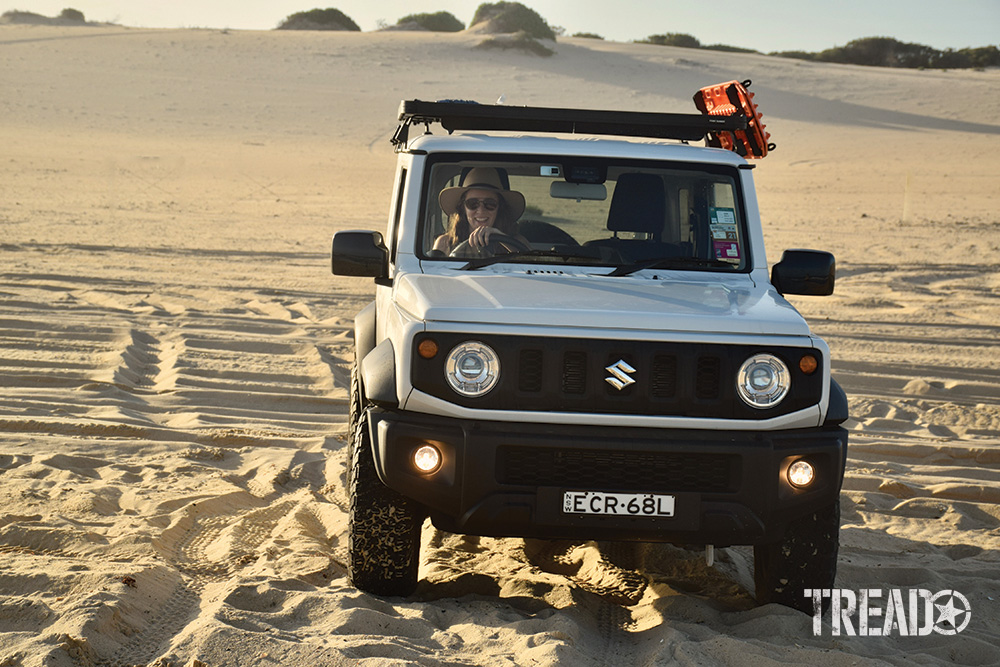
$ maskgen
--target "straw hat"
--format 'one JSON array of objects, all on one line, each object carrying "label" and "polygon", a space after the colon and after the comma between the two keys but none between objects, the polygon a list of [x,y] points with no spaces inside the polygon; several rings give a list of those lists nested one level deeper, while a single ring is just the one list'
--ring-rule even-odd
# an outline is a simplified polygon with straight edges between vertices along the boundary
[{"label": "straw hat", "polygon": [[476,189],[494,191],[503,199],[513,215],[513,220],[517,220],[524,212],[526,203],[524,197],[520,192],[503,189],[499,174],[495,168],[488,168],[478,167],[468,171],[462,179],[460,186],[443,189],[439,195],[439,202],[443,210],[449,215],[456,212],[465,193],[471,189]]}]

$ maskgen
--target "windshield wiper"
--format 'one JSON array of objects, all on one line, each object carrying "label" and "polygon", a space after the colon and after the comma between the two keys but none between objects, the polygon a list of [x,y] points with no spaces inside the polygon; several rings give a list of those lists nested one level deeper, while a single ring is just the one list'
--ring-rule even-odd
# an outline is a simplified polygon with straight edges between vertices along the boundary
[{"label": "windshield wiper", "polygon": [[529,251],[517,252],[472,259],[458,270],[474,270],[487,267],[495,264],[519,259],[528,257],[549,258],[555,258],[568,260],[573,259],[585,259],[599,262],[600,260],[591,253],[579,253],[551,250],[531,250]]},{"label": "windshield wiper", "polygon": [[731,269],[735,268],[733,264],[717,259],[709,259],[694,257],[686,257],[664,258],[660,257],[617,267],[612,273],[603,274],[607,277],[618,277],[627,276],[639,271],[652,268],[671,269],[684,269],[692,267],[707,268],[722,268]]}]

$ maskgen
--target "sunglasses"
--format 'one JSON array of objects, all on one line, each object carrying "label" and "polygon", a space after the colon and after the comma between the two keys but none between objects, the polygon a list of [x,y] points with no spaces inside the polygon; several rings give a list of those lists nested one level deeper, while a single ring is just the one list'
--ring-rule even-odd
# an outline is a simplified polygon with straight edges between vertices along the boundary
[{"label": "sunglasses", "polygon": [[478,210],[481,204],[487,211],[495,211],[498,207],[498,200],[494,199],[483,199],[472,198],[464,200],[464,205],[468,210],[473,211]]}]

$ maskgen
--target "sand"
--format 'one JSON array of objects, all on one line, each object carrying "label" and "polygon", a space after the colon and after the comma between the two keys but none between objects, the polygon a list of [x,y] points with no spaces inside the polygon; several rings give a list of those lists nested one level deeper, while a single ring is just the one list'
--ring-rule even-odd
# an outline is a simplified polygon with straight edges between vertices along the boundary
[{"label": "sand", "polygon": [[[1000,660],[1000,213],[1000,71],[895,71],[580,39],[561,39],[552,58],[472,48],[482,37],[470,34],[254,32],[3,25],[0,32],[0,665],[517,665],[702,664],[740,665],[997,664]],[[425,527],[420,587],[409,599],[379,599],[353,589],[345,579],[346,513],[343,457],[353,316],[374,293],[370,281],[329,275],[329,236],[342,228],[384,229],[394,166],[389,140],[400,98],[461,98],[522,104],[693,112],[690,96],[700,85],[750,77],[777,149],[755,171],[771,261],[788,247],[825,247],[838,255],[837,294],[794,301],[834,351],[834,373],[850,395],[852,444],[845,485],[838,587],[958,590],[971,601],[971,622],[960,635],[835,637],[828,619],[815,637],[810,615],[753,601],[752,557],[746,548],[718,549],[713,568],[696,549],[461,537]]]}]

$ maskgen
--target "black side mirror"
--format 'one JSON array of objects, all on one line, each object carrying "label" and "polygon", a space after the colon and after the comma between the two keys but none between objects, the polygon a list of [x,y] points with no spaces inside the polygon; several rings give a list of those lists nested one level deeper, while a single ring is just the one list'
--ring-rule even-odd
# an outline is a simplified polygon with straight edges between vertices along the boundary
[{"label": "black side mirror", "polygon": [[812,295],[821,296],[833,294],[835,281],[835,258],[831,253],[823,251],[797,249],[784,251],[780,262],[772,266],[771,283],[780,294]]},{"label": "black side mirror", "polygon": [[331,263],[332,273],[337,275],[358,276],[365,276],[378,279],[388,277],[388,252],[381,233],[374,231],[342,231],[334,234],[332,242]]}]

